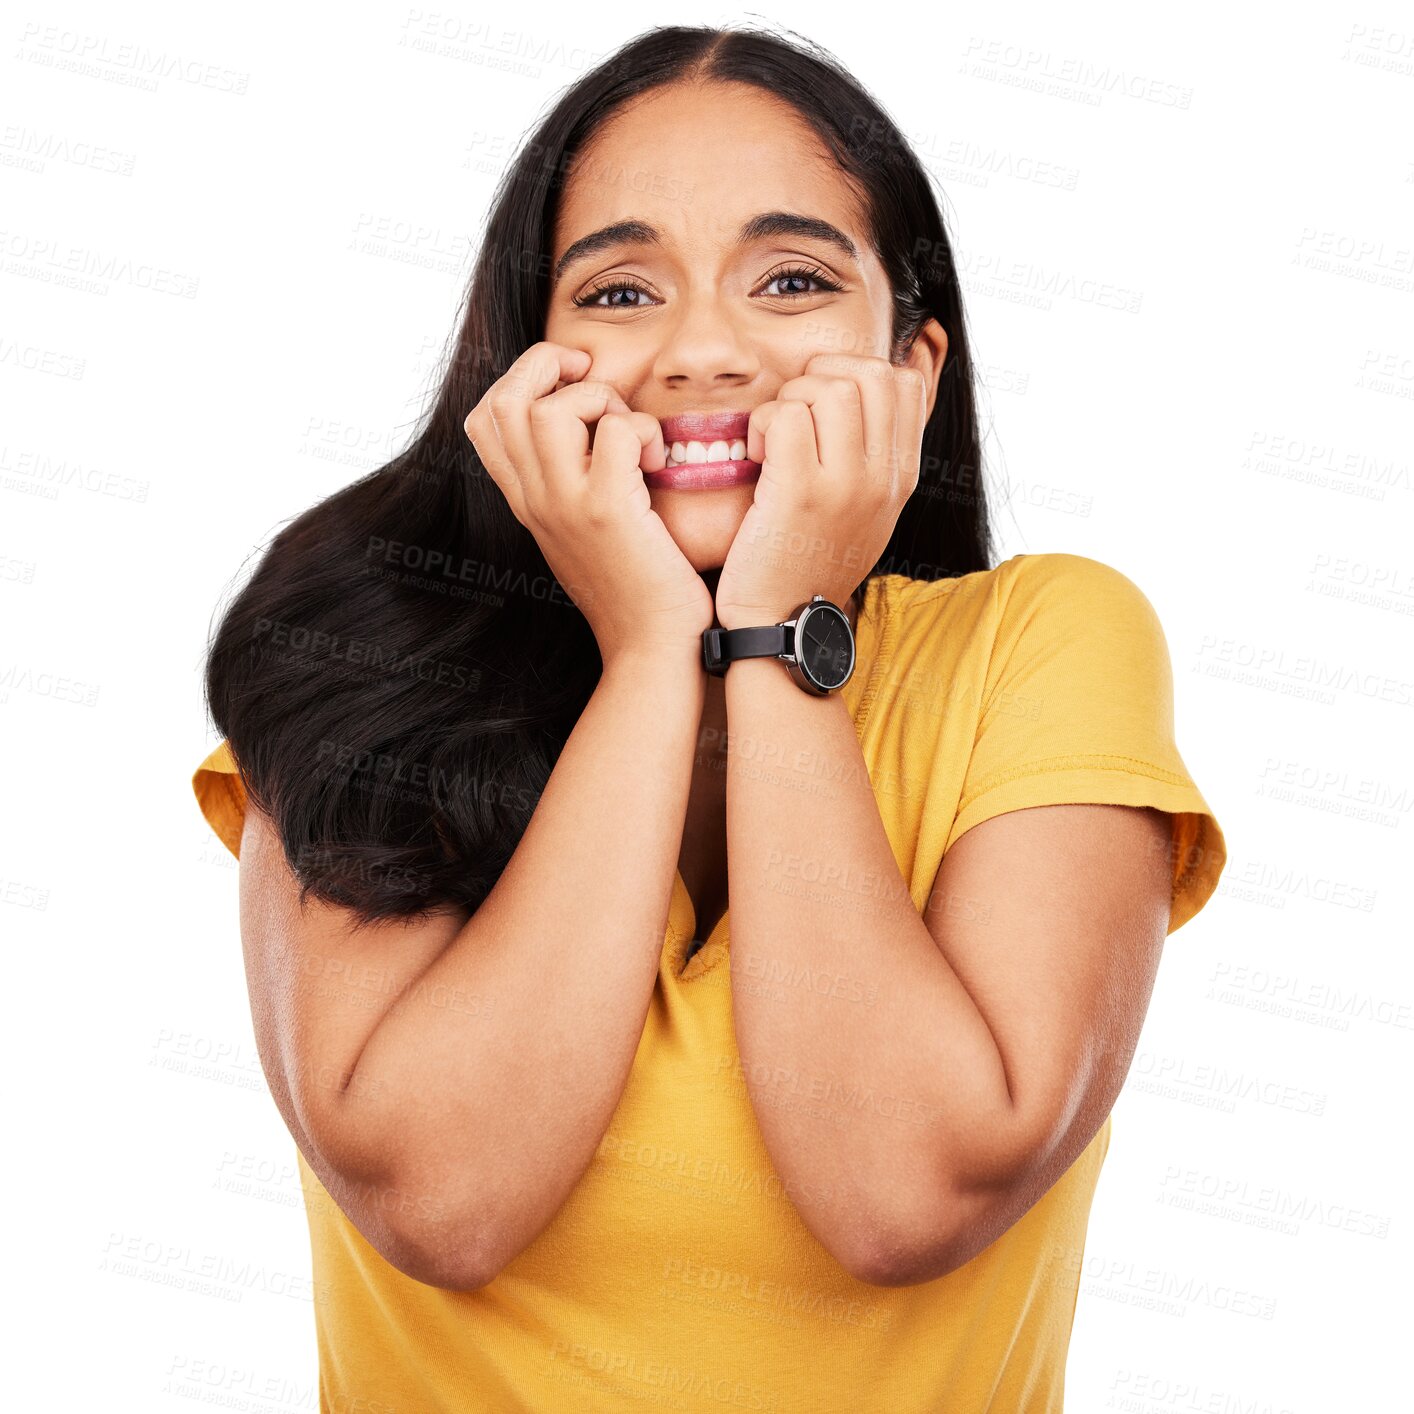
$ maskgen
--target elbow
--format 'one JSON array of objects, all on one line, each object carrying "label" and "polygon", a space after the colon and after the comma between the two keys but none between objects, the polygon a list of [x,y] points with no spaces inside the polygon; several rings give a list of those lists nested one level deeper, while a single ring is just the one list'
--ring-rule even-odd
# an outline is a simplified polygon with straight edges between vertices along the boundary
[{"label": "elbow", "polygon": [[485,1245],[475,1239],[469,1226],[454,1228],[448,1223],[399,1224],[387,1259],[403,1274],[426,1285],[454,1292],[472,1292],[484,1288],[498,1275],[504,1263],[490,1255]]},{"label": "elbow", "polygon": [[321,1152],[313,1159],[306,1157],[324,1191],[321,1204],[331,1204],[374,1251],[399,1273],[426,1285],[453,1291],[474,1291],[490,1283],[503,1264],[490,1259],[484,1236],[489,1226],[470,1214],[464,1204],[447,1202],[443,1190],[423,1184],[413,1193],[392,1168],[333,1162]]},{"label": "elbow", "polygon": [[922,1219],[914,1213],[906,1220],[875,1224],[871,1242],[854,1244],[844,1265],[858,1280],[874,1286],[895,1287],[915,1285],[945,1277],[967,1265],[1008,1230],[1046,1190],[1022,1177],[992,1180],[986,1187],[950,1189],[946,1200]]},{"label": "elbow", "polygon": [[[520,1235],[524,1229],[493,1176],[470,1166],[459,1152],[429,1151],[421,1147],[401,1151],[391,1158],[376,1204],[392,1240],[389,1258],[400,1271],[422,1284],[453,1292],[475,1292],[489,1285],[525,1244]],[[374,1203],[367,1185],[361,1191],[366,1207]]]},{"label": "elbow", "polygon": [[918,1284],[946,1274],[963,1263],[954,1259],[955,1249],[949,1235],[942,1233],[936,1223],[901,1222],[877,1213],[867,1222],[855,1222],[848,1231],[835,1231],[821,1241],[840,1266],[855,1280],[869,1286],[888,1288]]},{"label": "elbow", "polygon": [[917,1285],[949,1275],[970,1260],[970,1253],[950,1235],[935,1235],[925,1238],[914,1237],[881,1239],[855,1247],[839,1255],[838,1260],[855,1280],[874,1287],[893,1288]]},{"label": "elbow", "polygon": [[505,1242],[496,1240],[496,1234],[504,1232],[504,1225],[494,1219],[484,1202],[468,1203],[458,1188],[456,1201],[449,1201],[444,1186],[422,1184],[415,1193],[396,1181],[380,1191],[379,1223],[386,1240],[385,1256],[400,1272],[425,1285],[456,1292],[472,1292],[484,1288],[498,1275],[510,1257]]},{"label": "elbow", "polygon": [[997,1239],[1051,1186],[1038,1176],[1040,1161],[1057,1147],[1054,1138],[1037,1143],[1034,1128],[1024,1133],[1013,1127],[983,1151],[970,1154],[968,1164],[903,1166],[907,1172],[927,1172],[926,1193],[896,1188],[886,1193],[854,1191],[857,1208],[869,1207],[868,1217],[845,1230],[832,1221],[828,1250],[851,1276],[870,1286],[889,1288],[917,1285],[945,1277],[967,1265]]},{"label": "elbow", "polygon": [[1003,1232],[1014,1214],[1005,1195],[1013,1190],[1007,1184],[995,1183],[982,1190],[966,1190],[945,1184],[943,1201],[914,1205],[906,1212],[881,1212],[850,1240],[833,1245],[837,1259],[856,1280],[872,1286],[890,1288],[917,1285],[945,1277],[962,1268]]},{"label": "elbow", "polygon": [[973,1155],[965,1171],[955,1166],[933,1185],[933,1199],[894,1206],[876,1215],[868,1243],[854,1243],[847,1269],[860,1280],[874,1286],[895,1287],[915,1285],[943,1278],[964,1267],[1004,1234],[1052,1185],[1057,1173],[1044,1167],[1061,1143],[1053,1126],[1039,1124],[1005,1131],[1005,1141],[995,1142],[985,1154]]},{"label": "elbow", "polygon": [[827,1210],[797,1210],[819,1243],[848,1275],[864,1285],[887,1288],[914,1285],[943,1276],[963,1264],[951,1232],[944,1224],[943,1215],[952,1208],[947,1204],[914,1205],[909,1212],[885,1206],[877,1192],[870,1194],[854,1189],[847,1219],[842,1206],[836,1202]]},{"label": "elbow", "polygon": [[301,1150],[331,1202],[377,1254],[400,1273],[426,1285],[450,1291],[473,1292],[489,1284],[514,1255],[507,1224],[500,1220],[499,1206],[487,1201],[488,1185],[480,1175],[468,1175],[464,1162],[371,1140],[366,1131],[326,1123],[320,1127],[321,1144],[301,1143]]},{"label": "elbow", "polygon": [[489,1284],[496,1273],[486,1265],[453,1252],[416,1243],[407,1243],[400,1246],[392,1263],[402,1274],[420,1283],[451,1292],[468,1293],[480,1290]]}]

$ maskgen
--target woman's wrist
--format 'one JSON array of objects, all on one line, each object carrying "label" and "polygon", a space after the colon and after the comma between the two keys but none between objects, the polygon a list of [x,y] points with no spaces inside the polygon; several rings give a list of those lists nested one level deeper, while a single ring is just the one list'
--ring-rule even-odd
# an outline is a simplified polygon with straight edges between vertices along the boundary
[{"label": "woman's wrist", "polygon": [[705,691],[705,673],[701,639],[696,638],[660,644],[640,643],[625,646],[603,658],[604,676],[647,679],[656,682],[681,682],[683,686]]}]

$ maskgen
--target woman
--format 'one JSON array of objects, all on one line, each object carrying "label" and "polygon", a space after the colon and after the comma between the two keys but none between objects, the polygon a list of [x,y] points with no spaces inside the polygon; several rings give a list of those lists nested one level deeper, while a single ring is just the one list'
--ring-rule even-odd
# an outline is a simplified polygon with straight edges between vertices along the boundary
[{"label": "woman", "polygon": [[[396,460],[306,512],[276,538],[213,640],[206,686],[222,742],[193,777],[204,814],[241,862],[241,924],[260,1058],[299,1153],[311,1230],[323,1409],[621,1409],[645,1399],[684,1409],[1058,1411],[1090,1202],[1165,938],[1210,897],[1225,859],[1223,837],[1173,743],[1171,666],[1155,611],[1128,578],[1095,560],[1059,552],[991,561],[966,332],[953,255],[925,174],[885,113],[827,55],[765,33],[670,26],[645,33],[572,86],[542,124],[498,192],[452,357],[424,427]],[[768,655],[705,671],[705,632],[784,624],[817,595],[844,610],[855,648],[841,685],[811,691]]]}]

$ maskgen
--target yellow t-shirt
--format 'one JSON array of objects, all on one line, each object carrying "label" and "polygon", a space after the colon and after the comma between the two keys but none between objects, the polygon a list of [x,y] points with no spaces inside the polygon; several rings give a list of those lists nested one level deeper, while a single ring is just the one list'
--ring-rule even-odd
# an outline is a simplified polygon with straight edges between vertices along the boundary
[{"label": "yellow t-shirt", "polygon": [[[800,1221],[764,1148],[739,1068],[732,1023],[729,915],[683,968],[694,926],[691,898],[676,876],[657,981],[630,1076],[593,1162],[548,1227],[483,1290],[458,1294],[403,1276],[364,1239],[298,1156],[311,1234],[321,1410],[386,1414],[532,1410],[619,1411],[641,1407],[897,1414],[1059,1411],[1090,1207],[1111,1132],[1110,1117],[1071,1167],[1011,1228],[959,1270],[926,1283],[888,1289],[859,1282],[843,1270]],[[1227,856],[1222,834],[1174,744],[1171,662],[1156,612],[1122,573],[1082,555],[1020,554],[992,569],[933,583],[895,574],[869,580],[857,627],[857,670],[843,689],[897,862],[921,914],[944,851],[967,829],[1006,810],[1087,801],[1153,807],[1171,813],[1175,849],[1170,933],[1193,916],[1213,892]],[[234,854],[239,850],[244,793],[225,742],[198,767],[192,783],[207,821]]]}]

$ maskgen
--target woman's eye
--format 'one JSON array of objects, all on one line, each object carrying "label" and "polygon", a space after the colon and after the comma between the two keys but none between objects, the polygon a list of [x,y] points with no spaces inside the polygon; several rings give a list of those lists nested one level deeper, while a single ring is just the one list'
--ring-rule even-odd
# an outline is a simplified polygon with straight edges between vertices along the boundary
[{"label": "woman's eye", "polygon": [[622,292],[626,292],[646,297],[647,291],[641,286],[625,281],[620,281],[590,290],[585,296],[574,298],[573,303],[580,307],[619,308],[635,309],[643,306],[638,302],[601,304],[602,297]]},{"label": "woman's eye", "polygon": [[814,283],[823,291],[838,291],[840,286],[820,271],[803,268],[792,268],[777,272],[768,279],[766,289],[769,293],[770,286],[782,282],[796,286],[779,291],[772,297],[788,299],[807,296],[819,291],[798,287],[803,284]]},{"label": "woman's eye", "polygon": [[[794,267],[777,271],[768,277],[761,291],[770,298],[787,300],[807,297],[816,293],[837,291],[842,287],[822,271],[803,267]],[[621,279],[594,288],[571,302],[577,307],[587,307],[633,310],[646,307],[651,296],[645,287],[633,281]],[[635,296],[632,300],[618,300],[611,297],[621,294]],[[772,286],[783,283],[793,287],[773,291]],[[812,283],[819,289],[802,288]]]}]

